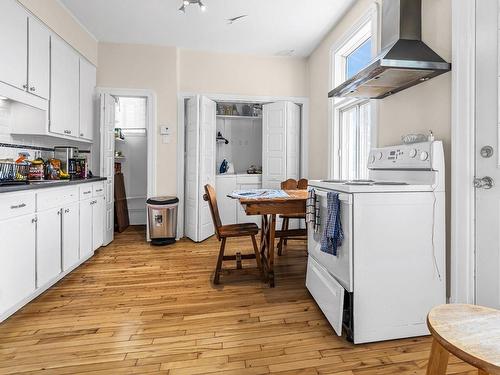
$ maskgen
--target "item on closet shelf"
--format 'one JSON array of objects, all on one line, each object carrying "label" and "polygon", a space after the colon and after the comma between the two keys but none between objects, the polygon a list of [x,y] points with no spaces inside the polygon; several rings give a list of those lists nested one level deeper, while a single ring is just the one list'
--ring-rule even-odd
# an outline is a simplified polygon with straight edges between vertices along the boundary
[{"label": "item on closet shelf", "polygon": [[242,106],[242,115],[245,116],[252,116],[252,108],[247,104],[246,104]]},{"label": "item on closet shelf", "polygon": [[426,142],[428,139],[427,135],[423,134],[409,134],[402,136],[402,142],[405,144],[411,144],[415,143]]},{"label": "item on closet shelf", "polygon": [[234,116],[238,116],[240,115],[237,108],[237,107],[235,103],[232,107],[232,115]]},{"label": "item on closet shelf", "polygon": [[226,159],[224,159],[221,164],[219,169],[219,173],[221,174],[225,174],[228,170],[228,163]]},{"label": "item on closet shelf", "polygon": [[253,109],[253,116],[256,117],[261,117],[262,115],[262,106],[259,104],[254,104]]},{"label": "item on closet shelf", "polygon": [[224,142],[225,144],[229,144],[229,141],[224,137],[223,137],[221,132],[219,131],[217,134],[216,141]]},{"label": "item on closet shelf", "polygon": [[247,174],[256,174],[256,172],[257,168],[253,165],[251,165],[247,170]]},{"label": "item on closet shelf", "polygon": [[233,174],[235,173],[234,166],[232,162],[228,162],[227,173],[229,174]]}]

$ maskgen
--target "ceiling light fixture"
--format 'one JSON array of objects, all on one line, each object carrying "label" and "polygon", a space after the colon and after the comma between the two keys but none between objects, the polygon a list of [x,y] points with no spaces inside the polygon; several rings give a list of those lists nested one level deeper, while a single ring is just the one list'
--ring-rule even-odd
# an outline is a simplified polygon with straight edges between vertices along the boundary
[{"label": "ceiling light fixture", "polygon": [[182,3],[181,7],[179,9],[180,12],[185,13],[186,11],[186,7],[193,4],[198,5],[201,11],[204,12],[207,10],[207,6],[201,1],[203,0],[183,0]]}]

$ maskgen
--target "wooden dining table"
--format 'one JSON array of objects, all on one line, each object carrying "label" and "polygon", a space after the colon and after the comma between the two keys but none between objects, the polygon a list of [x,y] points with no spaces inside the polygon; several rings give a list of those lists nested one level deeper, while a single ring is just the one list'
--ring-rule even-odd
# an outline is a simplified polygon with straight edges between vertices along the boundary
[{"label": "wooden dining table", "polygon": [[260,243],[260,249],[262,268],[267,281],[271,287],[275,287],[274,259],[275,239],[283,237],[295,237],[307,235],[307,229],[276,230],[276,215],[289,214],[306,214],[306,203],[308,194],[307,190],[284,190],[287,196],[279,197],[242,197],[238,198],[247,215],[262,215],[262,221]]}]

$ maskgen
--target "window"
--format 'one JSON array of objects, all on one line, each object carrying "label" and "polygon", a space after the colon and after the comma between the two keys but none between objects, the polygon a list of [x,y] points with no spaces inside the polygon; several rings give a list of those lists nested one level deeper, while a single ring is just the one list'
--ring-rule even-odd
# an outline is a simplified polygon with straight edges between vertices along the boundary
[{"label": "window", "polygon": [[143,97],[118,97],[118,104],[116,107],[115,117],[116,121],[115,127],[123,129],[146,129],[146,115],[147,99]]},{"label": "window", "polygon": [[[333,98],[330,102],[331,113],[330,122],[330,148],[331,154],[330,177],[337,179],[368,179],[367,161],[370,149],[375,146],[375,128],[372,114],[374,107],[370,100],[354,98]],[[376,51],[376,33],[372,32],[376,29],[377,19],[376,4],[370,11],[332,51],[331,57],[332,61],[331,77],[332,89],[355,75],[370,63]]]}]

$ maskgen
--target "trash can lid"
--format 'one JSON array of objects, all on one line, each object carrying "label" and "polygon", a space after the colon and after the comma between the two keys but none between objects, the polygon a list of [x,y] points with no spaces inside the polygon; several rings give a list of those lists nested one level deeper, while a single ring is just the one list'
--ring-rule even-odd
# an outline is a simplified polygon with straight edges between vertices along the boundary
[{"label": "trash can lid", "polygon": [[158,197],[154,197],[147,199],[147,204],[158,205],[165,205],[174,204],[179,202],[178,198],[174,196],[162,196]]}]

